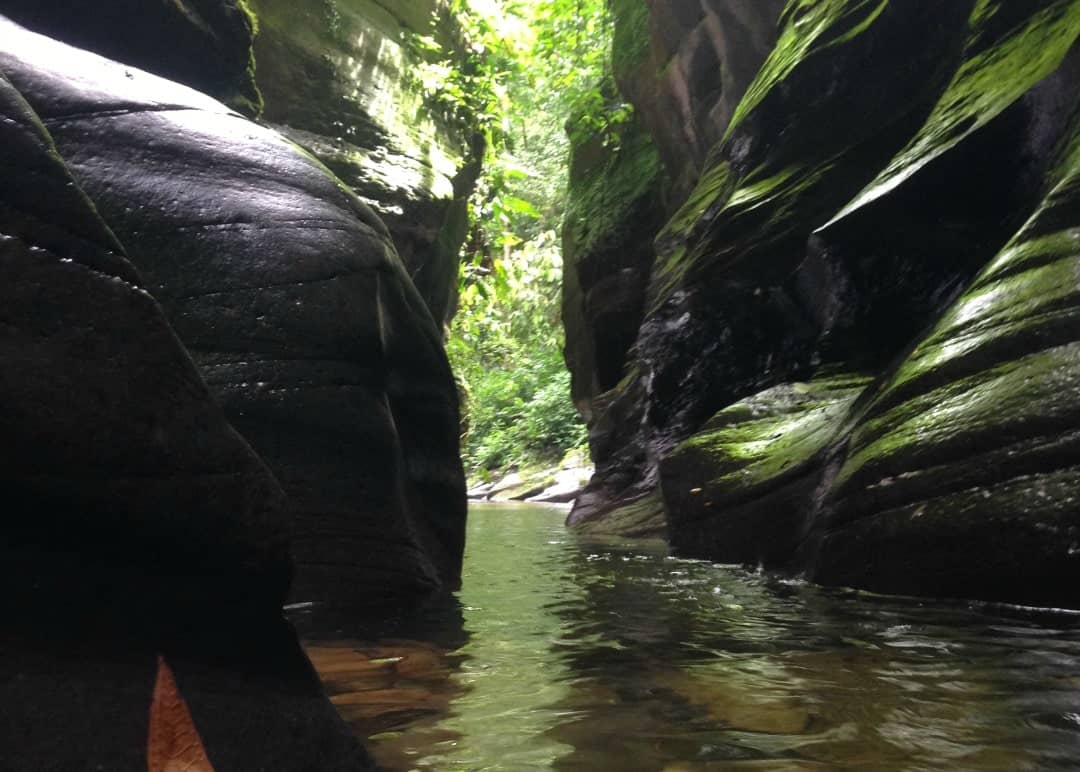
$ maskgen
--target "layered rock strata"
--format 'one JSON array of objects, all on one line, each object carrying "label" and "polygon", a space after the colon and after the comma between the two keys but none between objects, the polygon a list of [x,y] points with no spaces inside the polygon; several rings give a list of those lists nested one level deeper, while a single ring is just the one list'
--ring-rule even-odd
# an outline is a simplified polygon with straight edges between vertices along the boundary
[{"label": "layered rock strata", "polygon": [[[589,529],[619,528],[623,511],[653,501],[653,519],[681,554],[805,571],[821,581],[892,591],[1074,605],[1079,510],[1070,488],[1069,417],[1061,412],[1071,393],[1068,344],[1080,331],[1068,321],[1067,235],[1077,222],[1070,191],[1080,68],[1080,2],[877,3],[841,0],[788,5],[779,20],[777,42],[710,152],[693,188],[657,235],[641,322],[617,387],[588,401],[597,474],[570,521]],[[1026,561],[1043,566],[1023,581],[1006,580]],[[662,158],[671,140],[653,130]],[[1031,252],[1043,257],[1001,267]],[[677,185],[679,165],[667,175]]]},{"label": "layered rock strata", "polygon": [[[373,766],[326,698],[281,611],[289,583],[288,522],[281,489],[263,462],[233,428],[120,242],[65,163],[42,120],[12,82],[0,73],[0,271],[3,302],[0,317],[0,385],[4,499],[0,570],[5,589],[0,637],[0,743],[17,769],[289,769],[366,770]],[[5,44],[22,33],[1,18]],[[157,685],[166,671],[173,688],[164,700]]]},{"label": "layered rock strata", "polygon": [[231,420],[284,484],[294,525],[293,550],[298,566],[296,596],[387,603],[418,597],[456,581],[463,544],[464,482],[457,454],[457,400],[439,331],[400,262],[383,223],[317,161],[274,132],[256,126],[197,92],[23,31],[7,23],[0,65],[46,125],[77,182],[87,191],[141,273]]}]

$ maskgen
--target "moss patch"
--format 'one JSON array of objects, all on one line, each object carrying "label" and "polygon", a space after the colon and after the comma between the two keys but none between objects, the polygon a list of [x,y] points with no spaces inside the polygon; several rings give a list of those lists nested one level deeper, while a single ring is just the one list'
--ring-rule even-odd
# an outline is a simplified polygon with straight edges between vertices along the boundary
[{"label": "moss patch", "polygon": [[566,227],[570,230],[576,255],[588,255],[606,244],[618,241],[619,235],[643,200],[655,197],[662,184],[663,167],[652,139],[636,119],[622,125],[605,146],[601,137],[595,136],[576,140],[573,150],[576,157],[587,151],[600,157],[598,162],[583,164],[585,171],[572,176],[568,193]]},{"label": "moss patch", "polygon": [[612,52],[612,67],[616,81],[622,83],[633,76],[642,63],[648,58],[650,41],[649,8],[646,0],[610,0],[609,4],[614,22]]},{"label": "moss patch", "polygon": [[[698,433],[678,446],[662,464],[665,495],[673,509],[672,498],[676,493],[681,501],[688,494],[718,509],[728,502],[758,495],[777,485],[779,479],[803,473],[807,465],[815,463],[841,433],[851,406],[870,382],[870,377],[858,375],[838,375],[804,383],[785,384],[765,391],[722,410],[710,419]],[[682,490],[674,491],[676,483]]]},{"label": "moss patch", "polygon": [[1010,4],[1004,0],[980,0],[972,14],[968,42],[968,54],[923,127],[878,176],[838,217],[884,196],[922,168],[992,120],[1041,80],[1058,68],[1080,34],[1080,3],[1075,0],[1033,0],[1025,15],[1000,36],[994,34],[1001,18],[1007,18]]}]

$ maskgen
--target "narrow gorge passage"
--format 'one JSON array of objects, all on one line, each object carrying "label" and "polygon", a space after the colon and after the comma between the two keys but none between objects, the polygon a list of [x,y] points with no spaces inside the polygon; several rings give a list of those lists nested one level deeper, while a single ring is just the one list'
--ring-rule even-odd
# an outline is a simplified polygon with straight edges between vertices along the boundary
[{"label": "narrow gorge passage", "polygon": [[1080,0],[0,0],[0,769],[16,772],[254,772],[870,770],[1069,770],[1080,757]]}]

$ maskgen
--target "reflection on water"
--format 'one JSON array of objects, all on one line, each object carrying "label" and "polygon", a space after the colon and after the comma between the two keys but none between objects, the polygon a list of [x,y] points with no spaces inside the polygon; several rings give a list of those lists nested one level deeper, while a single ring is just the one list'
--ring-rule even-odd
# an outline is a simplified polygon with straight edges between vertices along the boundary
[{"label": "reflection on water", "polygon": [[934,604],[830,592],[722,566],[670,558],[659,548],[581,542],[562,526],[564,512],[540,507],[483,505],[472,509],[463,587],[459,595],[387,630],[362,632],[310,609],[294,615],[332,699],[386,768],[397,770],[504,770],[647,771],[889,769],[1035,770],[1080,767],[1080,618],[952,604]]}]

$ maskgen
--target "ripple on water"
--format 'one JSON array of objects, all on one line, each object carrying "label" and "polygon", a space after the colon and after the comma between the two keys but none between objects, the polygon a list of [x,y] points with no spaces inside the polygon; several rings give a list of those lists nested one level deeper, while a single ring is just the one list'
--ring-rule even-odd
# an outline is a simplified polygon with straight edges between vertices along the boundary
[{"label": "ripple on water", "polygon": [[938,603],[829,591],[732,567],[672,558],[656,547],[579,542],[562,527],[564,512],[543,507],[486,505],[472,508],[462,590],[455,597],[381,630],[362,630],[316,606],[292,611],[333,702],[389,770],[539,770],[704,772],[710,770],[938,769],[947,766],[968,770],[1075,769],[1080,758],[1080,617],[1013,608]]}]

